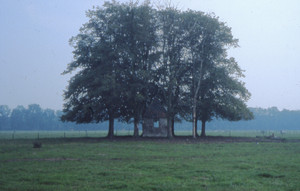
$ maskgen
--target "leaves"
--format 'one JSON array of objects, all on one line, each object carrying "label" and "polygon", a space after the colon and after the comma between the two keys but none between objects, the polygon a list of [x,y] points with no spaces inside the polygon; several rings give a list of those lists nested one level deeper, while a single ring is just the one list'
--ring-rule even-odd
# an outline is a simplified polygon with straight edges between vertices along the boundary
[{"label": "leaves", "polygon": [[154,9],[148,0],[140,4],[138,2],[122,3],[113,1],[105,2],[103,6],[87,11],[88,22],[83,25],[78,35],[71,38],[70,43],[74,48],[74,59],[63,74],[78,71],[71,79],[64,95],[65,99],[63,120],[81,123],[96,122],[116,118],[127,121],[133,118],[136,123],[140,121],[146,108],[154,99],[158,99],[167,110],[170,128],[171,121],[179,114],[186,117],[192,113],[191,108],[194,108],[199,120],[210,120],[214,117],[219,117],[231,120],[250,119],[252,114],[247,108],[245,102],[249,99],[250,95],[240,78],[244,77],[243,72],[233,58],[228,57],[227,52],[228,48],[237,47],[238,40],[233,38],[230,28],[214,15],[192,10],[181,11],[169,6],[163,9]]}]

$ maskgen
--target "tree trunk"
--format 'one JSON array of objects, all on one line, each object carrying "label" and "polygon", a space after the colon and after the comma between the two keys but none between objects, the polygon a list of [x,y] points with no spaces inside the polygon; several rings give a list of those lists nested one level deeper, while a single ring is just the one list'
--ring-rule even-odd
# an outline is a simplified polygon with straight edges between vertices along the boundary
[{"label": "tree trunk", "polygon": [[195,129],[196,133],[196,137],[199,137],[198,130],[198,120],[196,116]]},{"label": "tree trunk", "polygon": [[173,116],[172,121],[172,136],[174,137],[175,136],[174,123],[175,121]]},{"label": "tree trunk", "polygon": [[134,137],[138,137],[139,135],[138,123],[138,119],[136,118],[134,118]]},{"label": "tree trunk", "polygon": [[173,138],[172,131],[172,118],[170,117],[168,117],[167,126],[168,126],[167,133],[167,137],[169,138]]},{"label": "tree trunk", "polygon": [[202,81],[203,75],[203,60],[201,60],[200,69],[200,78],[198,80],[197,84],[193,97],[193,101],[192,105],[193,109],[192,118],[193,116],[193,138],[196,138],[197,137],[196,122],[197,124],[197,100],[199,93]]},{"label": "tree trunk", "polygon": [[192,132],[193,138],[196,138],[197,136],[197,99],[201,84],[202,80],[202,63],[201,65],[201,71],[200,73],[201,77],[198,81],[197,86],[193,99],[193,111],[192,115],[193,119],[193,134]]},{"label": "tree trunk", "polygon": [[197,125],[196,110],[196,103],[197,105],[196,97],[194,97],[193,102],[193,115],[192,113],[193,117],[193,129],[192,134],[193,138],[196,138],[197,136]]},{"label": "tree trunk", "polygon": [[205,130],[205,126],[206,122],[204,121],[202,121],[202,126],[201,133],[201,137],[205,137],[206,135]]},{"label": "tree trunk", "polygon": [[168,113],[167,116],[168,114],[167,125],[168,126],[167,129],[168,127],[167,132],[167,137],[169,138],[173,138],[172,129],[172,119],[173,113],[172,102],[171,98],[172,94],[169,86],[168,91],[168,98],[167,113]]},{"label": "tree trunk", "polygon": [[108,136],[106,137],[110,138],[113,138],[114,136],[114,119],[110,114],[109,119],[109,127]]}]

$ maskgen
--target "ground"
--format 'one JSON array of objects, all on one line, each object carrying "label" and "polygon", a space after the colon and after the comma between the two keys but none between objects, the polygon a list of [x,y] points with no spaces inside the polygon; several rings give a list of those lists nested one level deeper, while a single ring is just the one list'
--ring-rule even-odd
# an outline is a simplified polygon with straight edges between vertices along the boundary
[{"label": "ground", "polygon": [[[159,142],[180,143],[227,143],[248,142],[253,142],[257,143],[262,142],[277,142],[296,141],[300,141],[300,139],[287,140],[283,138],[260,137],[238,137],[218,136],[210,136],[194,138],[190,136],[176,136],[172,138],[160,138],[152,137],[154,138],[145,137],[141,137],[135,138],[131,136],[117,136],[115,137],[107,140],[118,141],[148,141]],[[108,139],[106,138],[101,138],[98,140],[104,139]]]},{"label": "ground", "polygon": [[[296,190],[300,188],[300,143],[298,139],[270,139],[262,138],[210,136],[206,138],[193,139],[192,137],[177,137],[172,139],[156,138],[134,138],[125,136],[112,139],[100,138],[60,138],[4,140],[0,140],[0,190],[273,190]],[[41,148],[33,148],[33,141],[42,142]]]}]

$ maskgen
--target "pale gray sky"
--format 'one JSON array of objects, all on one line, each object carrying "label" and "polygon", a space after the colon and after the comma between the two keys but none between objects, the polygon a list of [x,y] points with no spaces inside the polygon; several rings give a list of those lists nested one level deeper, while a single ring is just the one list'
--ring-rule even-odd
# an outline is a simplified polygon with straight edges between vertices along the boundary
[{"label": "pale gray sky", "polygon": [[[26,105],[34,103],[40,104],[43,108],[62,109],[63,99],[62,95],[71,75],[60,75],[66,68],[68,63],[72,60],[72,48],[68,43],[69,39],[77,34],[79,29],[87,20],[84,12],[96,5],[102,5],[103,1],[97,0],[0,0],[0,105],[9,105],[12,109],[18,105]],[[248,101],[248,106],[265,108],[275,106],[282,109],[300,110],[300,1],[296,0],[188,0],[182,1],[178,0],[178,8],[198,10],[205,12],[213,12],[231,27],[234,37],[239,39],[240,47],[230,51],[230,55],[236,58],[240,66],[246,71],[244,80],[248,89],[252,94],[252,98]]]}]

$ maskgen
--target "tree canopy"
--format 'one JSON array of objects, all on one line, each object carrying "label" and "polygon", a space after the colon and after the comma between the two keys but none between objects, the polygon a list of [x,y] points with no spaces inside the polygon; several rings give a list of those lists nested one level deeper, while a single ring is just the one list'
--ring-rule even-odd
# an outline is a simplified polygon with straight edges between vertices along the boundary
[{"label": "tree canopy", "polygon": [[[240,78],[244,77],[243,72],[233,58],[228,57],[227,52],[229,48],[238,46],[237,41],[231,34],[231,29],[214,15],[192,10],[181,11],[172,7],[154,8],[148,1],[142,2],[120,3],[116,1],[104,2],[103,7],[97,7],[87,12],[88,22],[83,25],[78,35],[71,38],[70,42],[73,47],[74,60],[69,64],[67,70],[63,73],[69,73],[76,70],[76,74],[72,77],[64,94],[65,101],[62,120],[83,123],[98,122],[109,120],[109,137],[113,137],[114,125],[114,120],[118,119],[127,122],[134,118],[134,135],[138,136],[137,124],[142,120],[143,113],[155,98],[166,108],[168,121],[168,137],[172,137],[174,133],[174,120],[178,115],[193,120],[193,137],[197,135],[197,121],[200,120],[205,128],[205,122],[217,117],[230,120],[253,119],[252,114],[245,104],[250,95]],[[205,129],[202,128],[202,135],[205,136]]]}]

